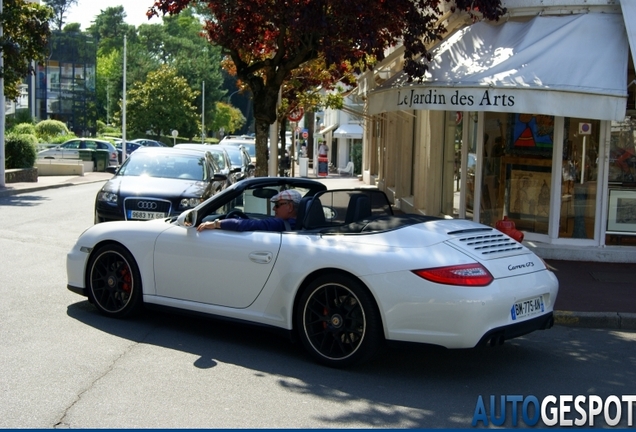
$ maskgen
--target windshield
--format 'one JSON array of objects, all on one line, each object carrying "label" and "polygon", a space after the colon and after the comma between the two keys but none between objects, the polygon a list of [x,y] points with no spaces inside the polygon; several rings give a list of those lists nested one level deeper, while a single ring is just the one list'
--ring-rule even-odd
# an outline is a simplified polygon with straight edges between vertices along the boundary
[{"label": "windshield", "polygon": [[141,154],[135,151],[119,170],[118,175],[125,176],[134,176],[181,179],[200,180],[205,180],[208,176],[206,168],[205,161],[202,157],[181,155],[153,154],[153,151]]},{"label": "windshield", "polygon": [[[210,209],[207,220],[214,219],[220,215],[224,215],[234,210],[239,210],[250,216],[250,218],[261,219],[274,216],[274,203],[269,200],[283,189],[289,189],[288,187],[272,186],[266,187],[257,187],[243,190],[241,194],[226,202],[217,208]],[[309,188],[294,188],[303,196],[311,190]]]},{"label": "windshield", "polygon": [[225,159],[223,156],[222,151],[214,150],[212,150],[211,153],[220,170],[224,170],[228,167],[226,167]]},{"label": "windshield", "polygon": [[233,165],[238,166],[242,165],[242,156],[240,150],[237,148],[232,148],[228,147],[227,150],[228,155]]},{"label": "windshield", "polygon": [[255,144],[241,144],[247,151],[250,156],[250,157],[254,158],[256,157],[256,153]]}]

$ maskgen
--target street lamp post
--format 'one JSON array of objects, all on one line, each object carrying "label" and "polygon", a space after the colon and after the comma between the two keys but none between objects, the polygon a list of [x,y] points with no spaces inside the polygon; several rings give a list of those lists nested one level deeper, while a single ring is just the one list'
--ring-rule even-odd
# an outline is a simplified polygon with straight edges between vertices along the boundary
[{"label": "street lamp post", "polygon": [[202,120],[202,125],[201,134],[202,144],[206,143],[205,142],[205,113],[204,115],[205,109],[205,83],[206,82],[202,81],[202,114],[201,112]]},{"label": "street lamp post", "polygon": [[232,96],[239,92],[241,90],[237,90],[230,94],[230,96],[228,98],[228,104],[232,105],[231,104],[231,100]]}]

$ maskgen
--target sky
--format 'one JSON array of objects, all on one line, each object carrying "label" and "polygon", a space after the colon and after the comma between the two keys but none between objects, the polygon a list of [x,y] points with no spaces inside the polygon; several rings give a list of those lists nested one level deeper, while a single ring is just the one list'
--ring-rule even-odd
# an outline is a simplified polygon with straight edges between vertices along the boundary
[{"label": "sky", "polygon": [[103,10],[109,7],[123,6],[126,14],[126,23],[131,25],[138,26],[143,23],[152,24],[156,24],[161,23],[161,19],[156,17],[149,20],[145,14],[149,7],[154,4],[154,0],[79,0],[77,4],[70,7],[66,15],[66,19],[65,23],[77,22],[81,23],[81,30],[86,30],[94,19]]}]

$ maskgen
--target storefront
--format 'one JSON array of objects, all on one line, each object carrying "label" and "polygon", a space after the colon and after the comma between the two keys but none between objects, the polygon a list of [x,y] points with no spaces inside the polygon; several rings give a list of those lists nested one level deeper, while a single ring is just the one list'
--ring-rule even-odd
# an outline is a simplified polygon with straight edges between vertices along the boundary
[{"label": "storefront", "polygon": [[636,160],[634,142],[636,129],[634,92],[634,68],[629,56],[629,36],[623,18],[630,7],[616,7],[613,12],[519,17],[497,25],[479,23],[460,28],[434,49],[434,59],[424,83],[409,83],[404,74],[398,73],[368,93],[368,115],[366,127],[363,173],[365,182],[378,184],[404,210],[455,218],[469,218],[493,226],[506,216],[524,233],[526,242],[550,246],[561,255],[545,257],[593,259],[582,250],[601,256],[609,245],[636,245]]}]

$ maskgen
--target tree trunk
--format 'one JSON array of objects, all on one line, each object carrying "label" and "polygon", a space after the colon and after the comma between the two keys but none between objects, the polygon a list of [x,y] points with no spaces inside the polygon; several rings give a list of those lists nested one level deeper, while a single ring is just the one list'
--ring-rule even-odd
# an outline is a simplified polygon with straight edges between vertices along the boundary
[{"label": "tree trunk", "polygon": [[280,86],[273,83],[268,83],[267,85],[261,86],[255,85],[249,87],[252,91],[254,106],[256,144],[256,162],[255,177],[268,177],[268,158],[269,154],[268,149],[269,128],[277,119],[277,109],[278,97]]},{"label": "tree trunk", "polygon": [[313,111],[305,112],[305,125],[308,131],[307,148],[307,156],[309,159],[309,166],[313,167],[314,144],[315,122],[315,114]]}]

